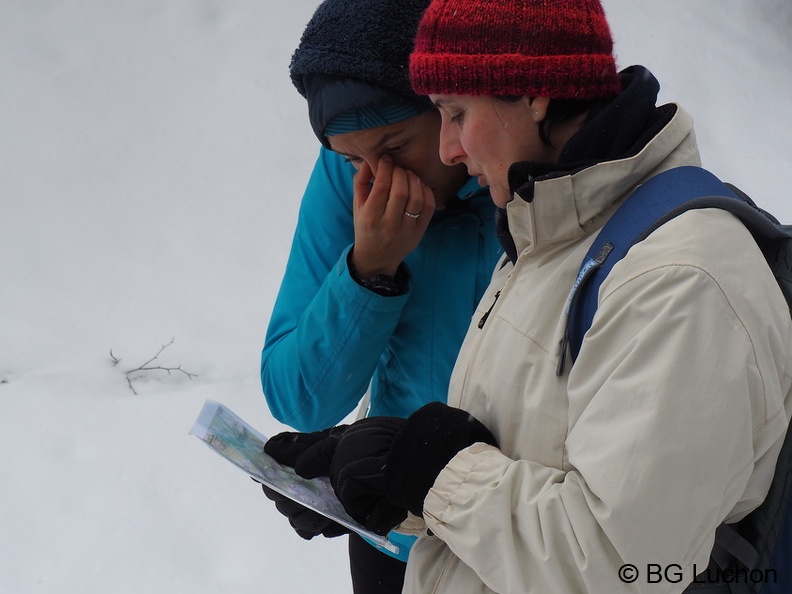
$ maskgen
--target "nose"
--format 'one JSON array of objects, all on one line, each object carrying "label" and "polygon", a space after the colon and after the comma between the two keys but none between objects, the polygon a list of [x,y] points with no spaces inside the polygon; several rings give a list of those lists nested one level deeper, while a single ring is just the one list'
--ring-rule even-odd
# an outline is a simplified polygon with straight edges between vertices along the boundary
[{"label": "nose", "polygon": [[459,140],[458,135],[453,126],[443,121],[441,124],[439,138],[439,155],[442,162],[446,165],[450,166],[462,163],[465,153]]}]

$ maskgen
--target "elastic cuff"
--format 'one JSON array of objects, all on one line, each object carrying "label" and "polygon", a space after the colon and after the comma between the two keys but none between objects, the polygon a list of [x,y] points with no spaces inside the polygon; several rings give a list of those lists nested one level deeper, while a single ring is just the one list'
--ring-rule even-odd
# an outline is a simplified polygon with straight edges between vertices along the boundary
[{"label": "elastic cuff", "polygon": [[385,483],[389,500],[417,516],[422,516],[424,499],[441,471],[459,451],[477,442],[496,444],[496,440],[485,426],[465,411],[437,402],[426,405],[408,417],[404,426],[393,442],[385,468]]}]

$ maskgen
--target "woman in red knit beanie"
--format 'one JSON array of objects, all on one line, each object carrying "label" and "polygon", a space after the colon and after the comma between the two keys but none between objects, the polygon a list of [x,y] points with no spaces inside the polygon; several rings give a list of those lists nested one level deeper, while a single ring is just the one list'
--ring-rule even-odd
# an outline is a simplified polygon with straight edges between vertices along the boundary
[{"label": "woman in red knit beanie", "polygon": [[[415,91],[429,96],[442,115],[440,153],[447,166],[462,163],[489,188],[498,209],[498,233],[507,254],[478,308],[452,374],[447,408],[414,412],[386,449],[356,447],[359,460],[375,451],[385,459],[385,500],[424,517],[427,536],[413,546],[404,592],[613,594],[619,592],[681,593],[694,581],[719,581],[721,574],[706,572],[719,524],[738,520],[761,503],[770,484],[792,406],[792,393],[785,377],[792,328],[788,308],[752,236],[733,215],[714,209],[688,211],[668,222],[629,251],[601,284],[596,315],[570,370],[567,342],[567,299],[587,249],[618,206],[646,179],[679,166],[701,166],[691,118],[678,104],[657,105],[659,82],[639,65],[617,72],[610,29],[599,0],[433,0],[419,25],[409,70]],[[464,429],[449,431],[442,442],[456,444],[441,456],[425,451],[434,427],[447,427],[459,408],[470,415]],[[729,585],[708,583],[708,593],[730,592]],[[352,434],[337,447],[345,452],[354,445]],[[474,433],[469,429],[475,421],[487,428]]]},{"label": "woman in red knit beanie", "polygon": [[[468,95],[465,107],[477,110],[492,103],[496,110],[483,109],[491,117],[508,119],[512,128],[497,126],[498,134],[474,148],[470,173],[480,176],[482,183],[493,182],[498,206],[504,207],[510,198],[506,181],[506,169],[515,161],[556,161],[565,142],[587,117],[591,117],[622,90],[616,69],[611,33],[602,8],[598,0],[522,1],[518,2],[439,0],[431,3],[420,26],[410,64],[411,81],[416,92],[425,95]],[[519,139],[492,171],[483,171],[475,154],[500,155],[493,143],[501,143],[508,138]],[[449,109],[449,100],[446,96],[435,102],[457,123],[462,114],[459,108]],[[445,154],[444,158],[454,161],[455,155]],[[527,133],[526,126],[535,129],[535,134]],[[549,114],[550,98],[556,99]],[[529,118],[513,117],[525,113]],[[446,142],[445,151],[452,149]]]},{"label": "woman in red knit beanie", "polygon": [[[307,476],[326,474],[351,517],[383,534],[408,513],[423,520],[423,529],[409,556],[403,592],[449,594],[548,594],[680,593],[707,568],[718,525],[743,518],[765,498],[792,407],[788,363],[792,358],[792,323],[786,303],[753,237],[737,218],[720,209],[687,210],[632,246],[599,287],[596,313],[571,366],[567,335],[569,298],[585,255],[603,225],[639,184],[669,169],[700,164],[691,118],[678,104],[656,105],[659,83],[647,69],[635,65],[617,74],[608,24],[597,0],[433,0],[419,25],[410,67],[413,88],[431,99],[441,113],[440,154],[446,165],[462,164],[488,186],[498,208],[497,233],[506,252],[474,314],[451,377],[447,404],[428,404],[404,419],[370,416],[331,436],[313,433],[300,439],[314,445],[297,464]],[[728,584],[708,585],[708,594],[728,592]]]}]

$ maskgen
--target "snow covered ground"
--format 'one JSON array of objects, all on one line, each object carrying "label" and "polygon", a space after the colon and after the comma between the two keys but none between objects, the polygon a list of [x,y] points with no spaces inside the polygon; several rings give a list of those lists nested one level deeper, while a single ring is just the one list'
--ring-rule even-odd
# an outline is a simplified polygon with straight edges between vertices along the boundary
[{"label": "snow covered ground", "polygon": [[[280,3],[245,0],[4,0],[0,5],[0,490],[0,593],[114,594],[148,592],[178,593],[350,592],[344,539],[301,541],[248,478],[187,433],[206,399],[221,401],[267,435],[284,429],[268,415],[258,382],[259,351],[291,240],[300,195],[317,149],[301,98],[291,86],[286,66],[317,0]],[[619,66],[643,62],[662,80],[662,100],[678,100],[695,116],[705,165],[740,186],[786,221],[792,221],[788,174],[792,151],[791,5],[783,0],[667,0],[663,2],[604,0],[616,40]],[[153,356],[166,344],[155,364],[188,372],[148,372],[129,387],[125,373]]]}]

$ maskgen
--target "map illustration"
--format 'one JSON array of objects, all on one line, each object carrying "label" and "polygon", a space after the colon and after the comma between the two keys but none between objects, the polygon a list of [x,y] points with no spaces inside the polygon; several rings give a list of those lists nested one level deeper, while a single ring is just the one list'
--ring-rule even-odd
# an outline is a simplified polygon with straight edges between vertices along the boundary
[{"label": "map illustration", "polygon": [[298,476],[291,467],[282,465],[264,452],[264,445],[267,439],[225,406],[213,401],[207,401],[190,432],[208,445],[213,450],[263,484],[348,528],[393,553],[398,553],[398,547],[385,538],[366,529],[350,517],[336,497],[327,477],[321,477],[309,480]]}]

